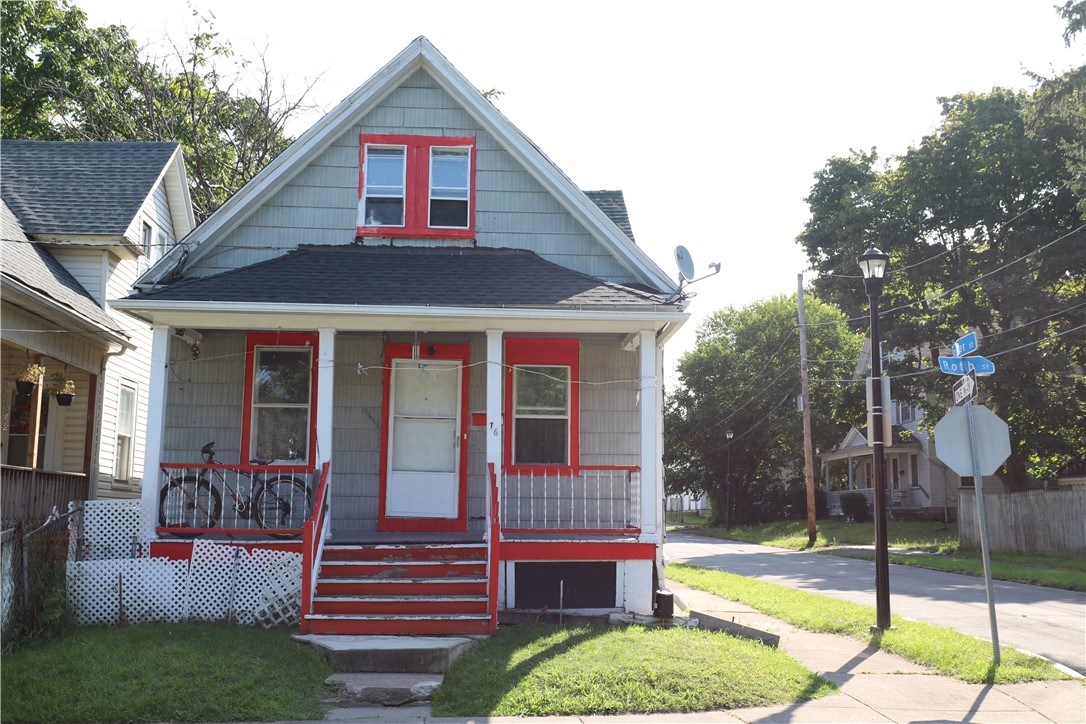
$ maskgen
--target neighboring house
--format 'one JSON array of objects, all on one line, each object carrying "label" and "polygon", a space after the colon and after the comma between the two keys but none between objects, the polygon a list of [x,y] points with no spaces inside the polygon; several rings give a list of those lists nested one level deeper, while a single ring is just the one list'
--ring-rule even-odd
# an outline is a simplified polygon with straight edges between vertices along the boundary
[{"label": "neighboring house", "polygon": [[[138,497],[142,478],[151,340],[149,325],[112,308],[111,300],[128,295],[137,277],[195,226],[181,151],[177,143],[48,142],[3,140],[0,144],[0,194],[3,200],[3,230],[0,284],[0,329],[3,387],[1,407],[4,519],[42,513],[27,502],[63,505],[70,498]],[[30,395],[18,395],[11,377],[30,362],[45,367],[43,383]],[[75,383],[75,395],[69,405],[61,405],[50,392],[54,376]],[[55,491],[56,498],[42,499],[42,490]],[[33,486],[31,498],[21,495]]]},{"label": "neighboring house", "polygon": [[[137,282],[137,292],[117,305],[152,324],[154,341],[143,504],[146,533],[160,541],[151,550],[186,557],[186,543],[172,543],[160,517],[158,487],[200,461],[199,448],[214,439],[220,465],[209,468],[245,489],[249,475],[284,470],[306,479],[316,496],[317,471],[327,463],[329,540],[316,554],[305,545],[306,566],[318,571],[316,588],[303,576],[303,631],[337,633],[448,633],[493,630],[498,608],[651,611],[663,543],[662,422],[663,345],[689,317],[676,284],[633,241],[620,192],[583,192],[421,36],[303,135]],[[195,497],[224,498],[215,526],[244,540],[262,540],[236,512],[228,493],[192,488]]]},{"label": "neighboring house", "polygon": [[[885,457],[886,467],[887,503],[889,514],[939,520],[956,519],[960,488],[973,488],[973,479],[960,477],[938,458],[934,441],[920,424],[924,418],[920,408],[905,402],[893,401],[889,407],[892,426],[892,444],[886,446]],[[852,427],[840,444],[831,451],[820,453],[828,495],[828,510],[830,515],[841,515],[840,494],[845,491],[859,491],[867,497],[869,506],[873,506],[874,496],[873,454],[866,437],[860,430]],[[985,476],[984,483],[986,492],[1003,492],[1003,484],[996,476]]]}]

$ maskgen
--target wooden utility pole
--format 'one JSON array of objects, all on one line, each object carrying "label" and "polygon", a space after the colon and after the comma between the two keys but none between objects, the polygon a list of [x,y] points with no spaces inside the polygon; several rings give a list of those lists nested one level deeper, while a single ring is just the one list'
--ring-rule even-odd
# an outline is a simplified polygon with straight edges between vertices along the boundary
[{"label": "wooden utility pole", "polygon": [[800,366],[804,447],[804,466],[806,490],[809,547],[813,547],[817,539],[816,518],[816,508],[813,469],[813,444],[811,428],[809,390],[808,384],[807,329],[805,317],[803,276],[801,272],[798,276],[798,304],[800,347]]}]

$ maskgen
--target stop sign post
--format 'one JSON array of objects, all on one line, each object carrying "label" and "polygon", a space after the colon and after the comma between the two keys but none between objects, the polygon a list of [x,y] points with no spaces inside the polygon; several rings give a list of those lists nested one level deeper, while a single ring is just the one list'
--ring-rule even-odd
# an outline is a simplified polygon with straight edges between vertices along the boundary
[{"label": "stop sign post", "polygon": [[[934,428],[938,457],[960,476],[973,475],[981,537],[982,557],[984,569],[995,665],[1000,663],[999,642],[994,603],[986,520],[983,505],[983,476],[993,474],[1011,454],[1008,425],[984,406],[975,406],[971,398],[962,406],[952,407]],[[954,346],[955,353],[966,354],[977,349],[978,345],[975,333],[958,339]],[[945,373],[960,373],[956,368],[953,372],[940,365]],[[984,359],[991,369],[985,373],[994,372],[995,366]],[[970,357],[963,357],[960,361],[968,363]],[[976,368],[967,365],[970,371]]]}]

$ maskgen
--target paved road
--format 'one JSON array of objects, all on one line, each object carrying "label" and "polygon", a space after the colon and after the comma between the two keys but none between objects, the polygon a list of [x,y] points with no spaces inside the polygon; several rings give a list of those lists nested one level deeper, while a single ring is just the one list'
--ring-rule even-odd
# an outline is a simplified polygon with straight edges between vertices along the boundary
[{"label": "paved road", "polygon": [[[665,552],[668,560],[723,570],[875,607],[874,562],[715,539],[682,532],[669,532]],[[1045,657],[1086,675],[1086,594],[1038,586],[994,581],[993,586],[1000,645],[1007,645]],[[905,566],[890,565],[890,607],[893,614],[948,627],[989,641],[991,636],[984,579]]]}]

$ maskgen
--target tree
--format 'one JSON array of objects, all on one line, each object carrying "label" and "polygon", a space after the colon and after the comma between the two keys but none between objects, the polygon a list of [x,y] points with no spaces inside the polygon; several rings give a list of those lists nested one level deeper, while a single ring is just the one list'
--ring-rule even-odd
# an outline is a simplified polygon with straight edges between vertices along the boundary
[{"label": "tree", "polygon": [[951,381],[932,370],[933,359],[919,353],[929,347],[936,357],[966,330],[980,330],[983,354],[997,363],[997,374],[981,381],[982,400],[1011,425],[1014,453],[1000,474],[1010,490],[1026,489],[1029,479],[1047,481],[1082,448],[1086,433],[1086,387],[1080,370],[1085,363],[1086,257],[1082,252],[1086,232],[1077,180],[1066,162],[1065,143],[1076,134],[1080,144],[1086,130],[1081,118],[1062,118],[1057,121],[1035,118],[1035,132],[1028,131],[1032,98],[1024,93],[998,89],[986,94],[967,93],[943,99],[943,117],[938,129],[900,157],[881,164],[874,151],[831,160],[818,175],[808,200],[812,215],[799,239],[819,276],[814,285],[821,296],[860,318],[867,307],[854,258],[872,244],[891,255],[891,265],[881,306],[883,337],[889,347],[911,351],[903,363],[889,365],[898,395],[929,396],[929,424],[937,422],[949,399]]},{"label": "tree", "polygon": [[[683,355],[678,364],[679,384],[667,398],[665,432],[665,462],[668,493],[692,492],[709,496],[715,522],[724,520],[727,472],[730,467],[735,512],[732,518],[739,522],[805,515],[802,422],[794,403],[799,391],[797,316],[797,297],[792,294],[715,312],[699,329],[695,348]],[[810,393],[814,444],[826,450],[842,438],[851,423],[858,424],[863,413],[846,420],[837,416],[839,410],[860,410],[859,404],[846,405],[847,399],[863,397],[863,385],[835,382],[851,375],[863,339],[849,329],[839,311],[807,294],[808,354],[813,372]],[[725,431],[734,430],[730,454]],[[787,510],[791,494],[793,510]]]},{"label": "tree", "polygon": [[[229,42],[221,41],[211,22],[201,16],[197,29],[184,46],[169,42],[170,51],[162,57],[148,57],[122,27],[87,28],[85,14],[64,0],[2,2],[2,107],[1,116],[3,137],[46,140],[105,140],[179,141],[184,151],[195,215],[200,222],[292,142],[285,130],[287,123],[303,110],[312,82],[297,99],[288,100],[285,91],[277,88],[262,56],[255,74],[244,74],[254,66],[236,56]],[[240,90],[244,83],[255,84],[251,95]]]}]

